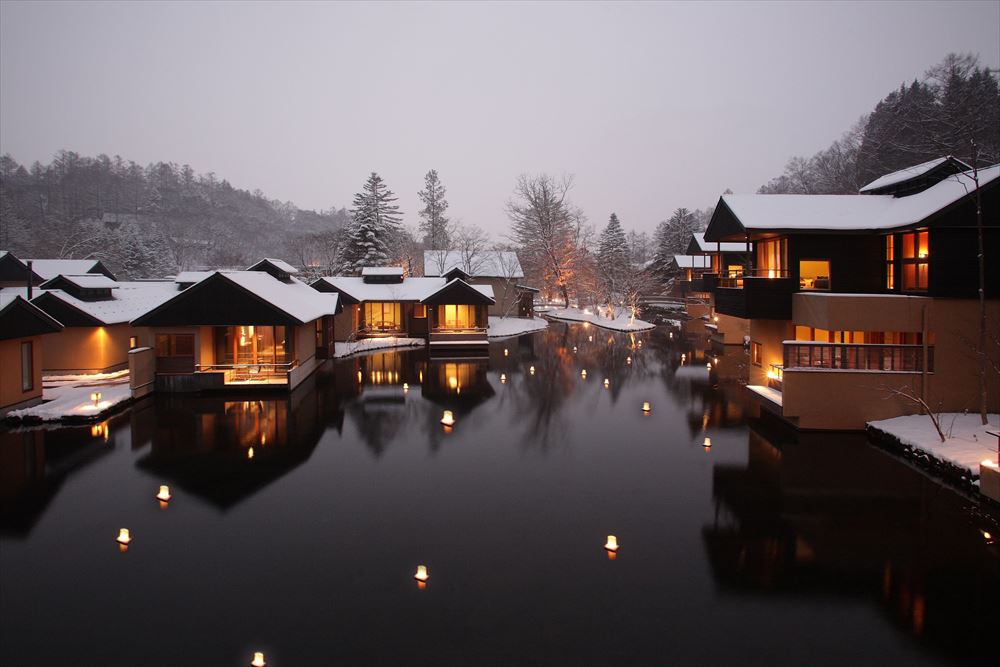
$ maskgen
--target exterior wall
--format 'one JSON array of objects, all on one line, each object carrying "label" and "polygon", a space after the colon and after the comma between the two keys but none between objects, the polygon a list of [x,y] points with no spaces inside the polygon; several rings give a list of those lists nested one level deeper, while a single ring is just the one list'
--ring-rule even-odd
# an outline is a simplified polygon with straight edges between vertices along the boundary
[{"label": "exterior wall", "polygon": [[919,413],[919,407],[916,403],[892,395],[887,388],[902,389],[920,394],[921,373],[888,373],[880,372],[789,370],[783,374],[782,415],[802,430],[863,430],[867,421]]},{"label": "exterior wall", "polygon": [[155,353],[152,348],[143,346],[132,350],[128,353],[129,361],[129,381],[131,393],[133,399],[141,398],[153,392],[155,380]]},{"label": "exterior wall", "polygon": [[356,304],[345,305],[342,312],[334,316],[334,339],[338,342],[344,342],[349,340],[358,329],[360,305]]},{"label": "exterior wall", "polygon": [[66,327],[62,332],[45,337],[43,361],[45,373],[71,373],[84,372],[89,373],[106,372],[126,368],[128,363],[129,340],[130,336],[139,336],[141,346],[148,333],[146,328],[134,328],[127,324],[118,324],[99,327]]},{"label": "exterior wall", "polygon": [[518,291],[516,287],[517,281],[498,277],[470,278],[469,283],[475,285],[488,285],[492,287],[496,303],[488,307],[488,316],[500,316],[504,315],[513,316],[518,316]]},{"label": "exterior wall", "polygon": [[688,299],[686,302],[686,311],[689,317],[697,319],[705,315],[710,315],[712,310],[710,303],[702,303],[693,299]]},{"label": "exterior wall", "polygon": [[298,362],[298,366],[288,373],[288,390],[294,388],[310,375],[322,364],[323,360],[316,358],[315,325],[315,320],[304,325],[296,325],[293,332],[295,357]]},{"label": "exterior wall", "polygon": [[923,331],[923,311],[932,305],[933,300],[925,297],[836,294],[831,295],[800,293],[793,294],[793,324],[833,330],[874,331],[899,331],[918,332]]},{"label": "exterior wall", "polygon": [[[709,324],[713,325],[718,328],[714,330],[710,329],[712,340],[726,345],[744,345],[744,336],[748,335],[750,327],[750,321],[742,318],[739,318],[720,313],[715,313],[710,319]],[[759,322],[767,322],[763,320]]]},{"label": "exterior wall", "polygon": [[[782,364],[784,354],[783,341],[792,338],[794,330],[791,322],[780,320],[750,320],[749,333],[751,340],[751,352],[748,380],[749,384],[766,386],[768,382],[767,373],[770,368],[770,364]],[[761,347],[761,362],[759,366],[752,364],[753,343],[759,343]]]},{"label": "exterior wall", "polygon": [[[0,416],[10,410],[28,406],[41,400],[42,394],[42,370],[44,335],[27,337],[0,341],[0,391]],[[25,393],[21,389],[21,342],[32,342],[33,388]],[[54,337],[58,334],[50,334],[46,337]]]}]

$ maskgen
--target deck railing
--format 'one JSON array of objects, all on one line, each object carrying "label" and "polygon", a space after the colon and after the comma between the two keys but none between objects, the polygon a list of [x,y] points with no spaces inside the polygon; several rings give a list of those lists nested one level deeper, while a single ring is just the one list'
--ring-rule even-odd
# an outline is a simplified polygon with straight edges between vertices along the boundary
[{"label": "deck railing", "polygon": [[[803,341],[785,341],[783,370],[802,369],[825,369],[875,371],[923,372],[924,347],[920,345],[861,344],[843,344]],[[934,362],[934,346],[927,346],[927,372],[933,372]]]},{"label": "deck railing", "polygon": [[211,372],[223,372],[225,376],[225,382],[274,382],[281,379],[287,380],[287,375],[297,364],[296,360],[291,362],[277,363],[218,364],[196,364],[196,371],[204,373]]},{"label": "deck railing", "polygon": [[726,288],[742,288],[744,285],[744,278],[787,278],[791,276],[788,270],[784,270],[760,268],[757,268],[750,271],[745,271],[737,276],[720,276],[718,279],[718,286]]}]

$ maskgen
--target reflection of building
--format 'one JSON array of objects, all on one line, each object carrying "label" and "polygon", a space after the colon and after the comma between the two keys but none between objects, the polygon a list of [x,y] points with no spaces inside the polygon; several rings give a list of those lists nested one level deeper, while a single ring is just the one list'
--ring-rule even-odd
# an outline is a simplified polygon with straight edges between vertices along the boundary
[{"label": "reflection of building", "polygon": [[139,468],[208,501],[223,510],[232,507],[308,460],[336,408],[336,403],[316,400],[314,388],[305,386],[293,393],[233,400],[211,394],[203,397],[163,397],[131,413],[134,442],[151,441],[151,451],[136,463]]},{"label": "reflection of building", "polygon": [[800,433],[796,442],[758,425],[749,430],[747,466],[716,465],[712,474],[716,521],[703,529],[703,538],[716,582],[725,592],[777,598],[784,596],[815,599],[820,605],[847,598],[862,602],[875,601],[881,610],[905,631],[957,656],[983,658],[978,652],[985,637],[992,637],[1000,617],[995,601],[1000,589],[1000,565],[966,510],[964,499],[865,443],[863,437]]},{"label": "reflection of building", "polygon": [[[967,166],[950,156],[887,175],[862,190],[863,195],[723,195],[704,236],[711,241],[755,242],[754,265],[735,278],[720,278],[713,294],[718,315],[750,320],[751,372],[750,387],[760,407],[803,429],[863,429],[866,422],[920,411],[918,402],[899,395],[900,390],[946,412],[978,407],[980,394],[977,357],[974,347],[979,331],[979,284],[977,218],[972,175]],[[1000,164],[978,171],[986,253],[1000,247]],[[1000,261],[988,254],[985,261],[986,318],[993,329],[1000,318]],[[989,374],[987,393],[995,412],[1000,392],[996,374]]]}]

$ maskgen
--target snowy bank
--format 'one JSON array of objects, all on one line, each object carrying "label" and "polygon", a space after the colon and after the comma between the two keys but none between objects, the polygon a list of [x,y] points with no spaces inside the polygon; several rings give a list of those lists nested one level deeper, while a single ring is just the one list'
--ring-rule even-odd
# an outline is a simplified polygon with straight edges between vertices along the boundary
[{"label": "snowy bank", "polygon": [[985,431],[997,432],[1000,424],[1000,415],[992,414],[988,416],[989,425],[983,427],[979,414],[943,413],[939,417],[941,428],[947,439],[942,443],[928,415],[910,415],[867,423],[869,435],[879,444],[888,446],[899,451],[922,466],[947,477],[956,477],[971,485],[978,479],[980,462],[987,459],[997,461],[997,437]]},{"label": "snowy bank", "polygon": [[421,347],[425,345],[426,341],[420,338],[394,337],[385,337],[383,338],[373,338],[365,339],[349,342],[336,342],[334,357],[339,358],[358,353],[387,348],[404,347]]},{"label": "snowy bank", "polygon": [[561,308],[551,310],[545,313],[546,317],[561,320],[587,322],[603,328],[620,331],[642,331],[656,328],[653,324],[638,319],[632,320],[626,309],[616,309],[614,319],[592,312],[588,309],[583,310],[576,308]]},{"label": "snowy bank", "polygon": [[[131,399],[131,390],[127,381],[110,384],[77,384],[65,385],[43,390],[43,403],[30,407],[9,412],[6,419],[32,421],[54,421],[59,420],[82,421],[93,420],[103,416],[110,410]],[[100,399],[95,403],[90,396],[95,392],[101,393]]]},{"label": "snowy bank", "polygon": [[515,336],[541,330],[548,326],[548,322],[542,318],[529,319],[510,317],[503,318],[492,316],[488,317],[488,337],[493,338],[499,338]]}]

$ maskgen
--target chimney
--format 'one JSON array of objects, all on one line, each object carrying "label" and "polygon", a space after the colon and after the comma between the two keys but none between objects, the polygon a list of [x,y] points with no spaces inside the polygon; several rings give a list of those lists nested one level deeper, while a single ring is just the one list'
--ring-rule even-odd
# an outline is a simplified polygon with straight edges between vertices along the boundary
[{"label": "chimney", "polygon": [[32,268],[32,261],[28,259],[26,263],[27,269],[27,298],[30,302],[33,292],[32,287],[32,277],[33,273]]}]

